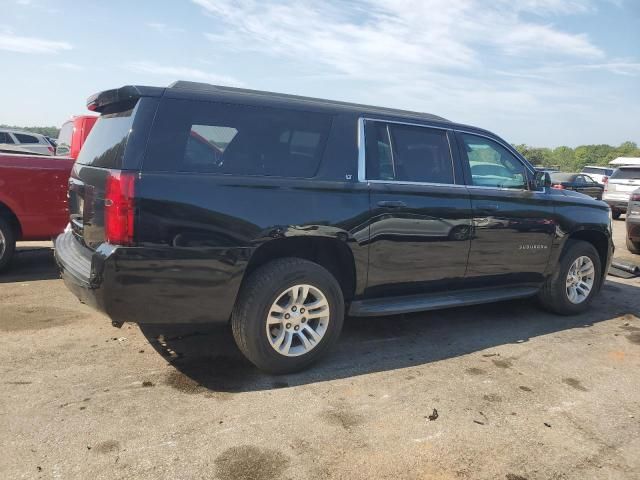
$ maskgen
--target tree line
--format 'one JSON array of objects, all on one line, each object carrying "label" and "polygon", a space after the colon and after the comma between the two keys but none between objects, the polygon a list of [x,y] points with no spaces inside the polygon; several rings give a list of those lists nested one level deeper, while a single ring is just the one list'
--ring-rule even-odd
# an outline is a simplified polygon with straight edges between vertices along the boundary
[{"label": "tree line", "polygon": [[596,145],[585,145],[579,146],[574,149],[566,146],[562,146],[554,148],[546,148],[532,147],[525,144],[513,145],[518,151],[533,164],[539,167],[550,168],[555,168],[565,172],[580,172],[585,165],[595,165],[606,166],[612,160],[618,157],[640,157],[640,149],[635,142],[627,141],[616,147],[604,144]]}]

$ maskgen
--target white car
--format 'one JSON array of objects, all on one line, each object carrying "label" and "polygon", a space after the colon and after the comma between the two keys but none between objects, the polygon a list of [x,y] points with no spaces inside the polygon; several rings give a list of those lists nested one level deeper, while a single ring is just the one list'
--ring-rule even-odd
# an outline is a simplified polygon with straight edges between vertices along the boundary
[{"label": "white car", "polygon": [[623,166],[614,171],[605,186],[603,195],[603,199],[610,207],[612,211],[612,215],[614,219],[620,218],[621,213],[626,213],[631,192],[640,187],[640,166]]},{"label": "white car", "polygon": [[54,152],[54,148],[44,135],[30,132],[16,130],[0,129],[0,149],[9,150],[13,149],[18,150],[23,150],[29,153],[33,153],[45,155],[52,155]]},{"label": "white car", "polygon": [[608,179],[613,173],[616,169],[604,166],[585,166],[580,172],[584,174],[587,174],[594,180],[598,183],[603,184],[607,183]]}]

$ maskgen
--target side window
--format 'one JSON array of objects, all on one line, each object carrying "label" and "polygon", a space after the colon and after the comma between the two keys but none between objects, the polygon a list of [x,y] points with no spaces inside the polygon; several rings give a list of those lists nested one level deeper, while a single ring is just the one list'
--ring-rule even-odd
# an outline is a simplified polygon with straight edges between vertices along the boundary
[{"label": "side window", "polygon": [[258,176],[274,176],[298,178],[312,178],[318,170],[331,125],[331,116],[321,113],[274,108],[186,100],[166,99],[161,104],[152,131],[143,169],[150,171],[173,171]]},{"label": "side window", "polygon": [[583,185],[586,183],[585,176],[581,175],[577,175],[575,181],[576,184]]},{"label": "side window", "polygon": [[16,133],[14,134],[20,144],[35,144],[39,143],[39,142],[38,138],[30,135]]},{"label": "side window", "polygon": [[597,183],[593,178],[587,175],[584,175],[585,182],[588,184],[593,184]]},{"label": "side window", "polygon": [[60,131],[58,136],[58,140],[55,152],[55,155],[62,156],[70,154],[71,144],[74,127],[72,122],[66,122],[62,127]]},{"label": "side window", "polygon": [[512,154],[500,144],[490,139],[470,134],[460,133],[464,147],[463,152],[466,156],[470,169],[472,180],[472,185],[486,187],[522,189],[526,189],[526,171],[524,165]]},{"label": "side window", "polygon": [[371,180],[382,180],[450,184],[454,184],[454,176],[453,165],[446,131],[432,128],[370,121],[366,125],[365,132],[367,141],[366,150],[367,166],[366,177]]},{"label": "side window", "polygon": [[0,132],[0,143],[11,144],[15,143],[14,142],[10,135],[8,133],[4,132]]}]

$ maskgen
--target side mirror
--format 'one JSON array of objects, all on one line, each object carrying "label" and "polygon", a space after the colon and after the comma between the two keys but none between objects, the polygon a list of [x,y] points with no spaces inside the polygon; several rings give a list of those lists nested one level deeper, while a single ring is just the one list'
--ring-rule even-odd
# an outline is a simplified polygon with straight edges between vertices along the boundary
[{"label": "side mirror", "polygon": [[548,188],[552,186],[550,175],[546,172],[536,171],[534,178],[534,188],[537,190],[541,190],[545,188]]}]

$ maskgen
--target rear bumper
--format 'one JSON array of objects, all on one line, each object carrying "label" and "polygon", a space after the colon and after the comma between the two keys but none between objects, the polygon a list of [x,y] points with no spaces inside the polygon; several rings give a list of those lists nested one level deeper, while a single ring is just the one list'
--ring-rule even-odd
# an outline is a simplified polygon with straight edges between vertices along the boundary
[{"label": "rear bumper", "polygon": [[603,196],[603,200],[613,209],[623,212],[626,212],[628,204],[629,198],[629,194],[606,194],[606,192]]},{"label": "rear bumper", "polygon": [[54,239],[54,256],[60,270],[61,276],[68,289],[82,302],[100,311],[106,313],[105,299],[102,276],[97,273],[104,270],[104,260],[97,253],[87,248],[74,238],[72,232],[65,232]]},{"label": "rear bumper", "polygon": [[54,239],[55,258],[66,286],[82,302],[108,315],[114,323],[131,322],[142,324],[163,323],[194,323],[225,322],[229,320],[249,254],[245,249],[213,249],[207,252],[193,252],[172,247],[153,248],[139,247],[123,247],[104,244],[94,251],[89,249],[74,237],[73,232],[66,232]]}]

